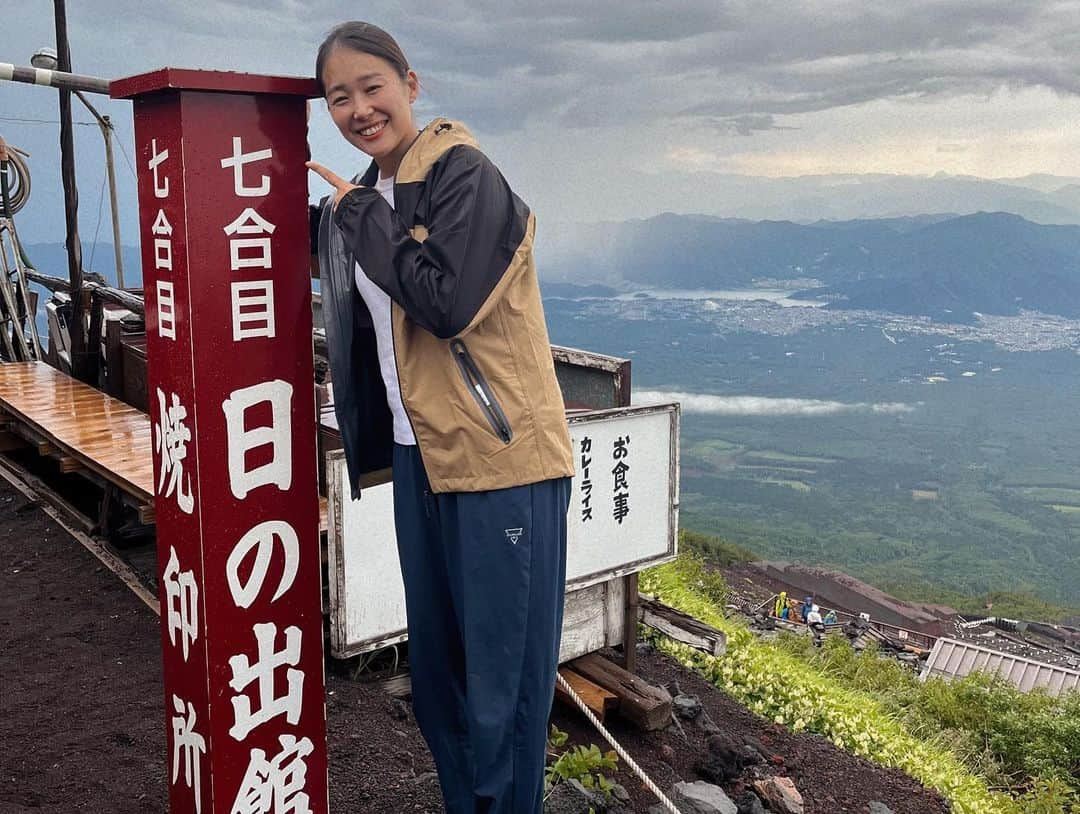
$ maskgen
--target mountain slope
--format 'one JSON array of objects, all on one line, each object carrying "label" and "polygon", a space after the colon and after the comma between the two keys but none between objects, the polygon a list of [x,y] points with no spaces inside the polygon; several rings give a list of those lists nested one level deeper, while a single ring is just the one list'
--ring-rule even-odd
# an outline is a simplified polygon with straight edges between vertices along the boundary
[{"label": "mountain slope", "polygon": [[541,266],[546,279],[669,288],[719,289],[748,286],[759,280],[794,280],[813,277],[826,285],[813,294],[832,297],[836,308],[864,308],[939,317],[948,312],[970,320],[972,312],[1012,315],[1025,308],[1069,316],[1080,316],[1080,226],[1046,226],[1009,213],[979,213],[961,216],[936,216],[799,224],[788,221],[746,221],[695,215],[664,214],[647,220],[585,226],[542,247]]}]

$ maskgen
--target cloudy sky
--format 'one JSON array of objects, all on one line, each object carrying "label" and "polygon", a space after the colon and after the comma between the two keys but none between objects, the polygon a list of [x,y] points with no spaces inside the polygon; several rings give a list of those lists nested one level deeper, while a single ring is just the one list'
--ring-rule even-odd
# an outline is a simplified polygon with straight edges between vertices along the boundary
[{"label": "cloudy sky", "polygon": [[[455,0],[351,3],[284,0],[203,0],[199,3],[68,0],[72,63],[79,72],[113,79],[167,65],[285,74],[311,74],[316,47],[332,24],[359,14],[394,33],[424,82],[420,119],[443,114],[469,122],[487,151],[542,218],[589,220],[653,215],[651,189],[677,173],[733,173],[774,176],[841,172],[927,174],[938,172],[1003,177],[1040,173],[1080,175],[1080,0],[818,0],[800,3],[765,0],[654,2],[647,0]],[[52,90],[0,82],[0,136],[33,153],[35,189],[30,240],[44,239],[48,223],[61,219],[56,126],[12,119],[56,119],[56,97]],[[40,1],[5,16],[0,32],[0,61],[26,65],[35,47],[54,44],[51,4]],[[94,231],[103,176],[100,136],[94,127],[77,127],[82,231]],[[355,151],[340,139],[320,104],[312,122],[313,154],[344,174],[362,166]],[[118,122],[120,141],[132,148],[129,104],[100,99],[100,107]],[[134,202],[133,178],[120,156],[121,198]],[[707,211],[707,203],[686,200],[686,211]],[[76,104],[78,121],[91,120]]]}]

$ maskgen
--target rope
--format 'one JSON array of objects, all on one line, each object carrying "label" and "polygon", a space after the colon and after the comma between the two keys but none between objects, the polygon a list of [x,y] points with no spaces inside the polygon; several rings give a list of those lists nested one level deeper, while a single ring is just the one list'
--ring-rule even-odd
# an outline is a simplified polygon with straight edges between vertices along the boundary
[{"label": "rope", "polygon": [[571,697],[575,704],[586,717],[596,728],[619,756],[634,773],[658,799],[663,807],[671,814],[683,814],[638,765],[603,725],[561,674],[556,673],[556,678],[559,685]]},{"label": "rope", "polygon": [[93,262],[101,224],[102,218],[104,195],[107,180],[107,176],[103,175],[99,197],[99,203],[96,226],[89,261],[85,267],[93,269]]},{"label": "rope", "polygon": [[20,150],[11,145],[2,145],[7,149],[0,149],[0,153],[5,157],[0,162],[0,174],[3,184],[3,198],[1,214],[5,217],[11,218],[25,205],[30,195],[31,185],[29,169]]},{"label": "rope", "polygon": [[[6,224],[11,234],[14,249],[25,268],[31,270],[35,269],[24,249],[15,229],[14,214],[26,204],[31,190],[30,172],[24,158],[29,154],[12,145],[6,143],[0,137],[0,217],[6,218]],[[17,185],[14,192],[11,190],[9,173],[13,173]]]},{"label": "rope", "polygon": [[[60,124],[60,120],[4,116],[0,116],[0,121],[6,121],[18,123],[51,124]],[[80,126],[87,126],[96,127],[98,126],[96,122],[73,121],[72,124]]]},{"label": "rope", "polygon": [[137,175],[127,148],[114,127],[112,129],[114,143],[118,144],[121,150],[121,154],[134,180],[138,180]]}]

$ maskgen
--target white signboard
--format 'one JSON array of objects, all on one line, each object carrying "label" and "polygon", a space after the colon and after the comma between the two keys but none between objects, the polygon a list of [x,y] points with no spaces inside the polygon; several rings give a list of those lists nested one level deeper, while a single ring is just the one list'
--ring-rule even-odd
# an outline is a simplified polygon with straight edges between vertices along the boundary
[{"label": "white signboard", "polygon": [[359,501],[351,499],[343,450],[335,450],[327,455],[328,500],[328,542],[331,636],[331,652],[341,658],[404,640],[406,627],[405,602],[394,529],[392,484],[364,487]]},{"label": "white signboard", "polygon": [[[567,593],[629,574],[675,557],[678,522],[678,404],[577,412],[568,417],[577,470],[568,515]],[[327,455],[331,642],[333,655],[341,658],[405,640],[406,615],[393,520],[392,484],[364,487],[360,501],[351,500],[343,451],[337,450]]]}]

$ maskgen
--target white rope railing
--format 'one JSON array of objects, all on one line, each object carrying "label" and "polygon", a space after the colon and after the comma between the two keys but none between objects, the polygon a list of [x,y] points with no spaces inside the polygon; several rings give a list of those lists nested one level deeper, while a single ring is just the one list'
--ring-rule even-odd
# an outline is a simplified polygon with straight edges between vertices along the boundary
[{"label": "white rope railing", "polygon": [[636,763],[599,720],[593,712],[573,689],[561,674],[556,673],[557,682],[570,697],[585,716],[592,723],[623,761],[657,798],[665,809],[672,814],[683,814]]}]

